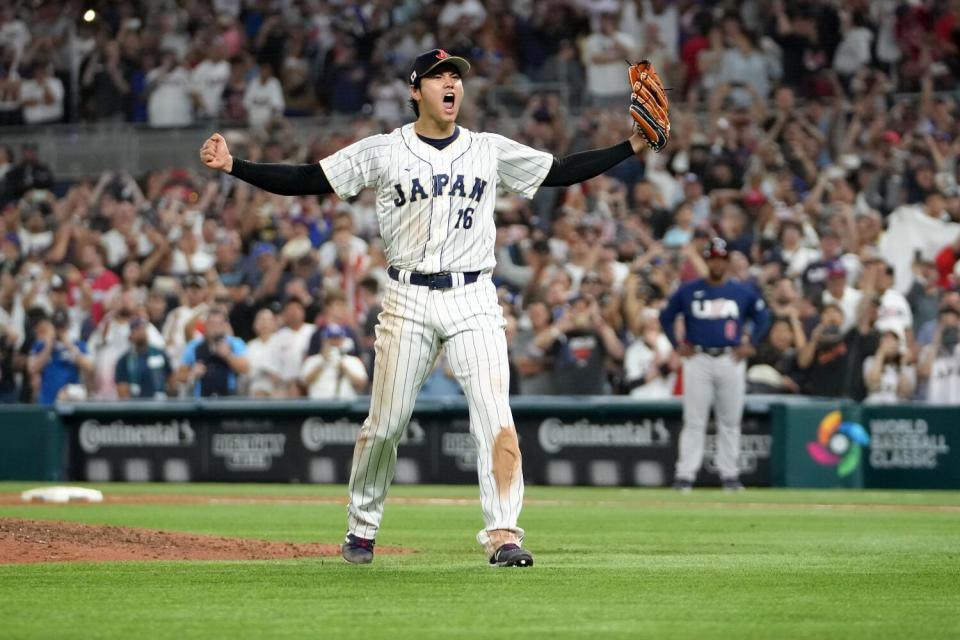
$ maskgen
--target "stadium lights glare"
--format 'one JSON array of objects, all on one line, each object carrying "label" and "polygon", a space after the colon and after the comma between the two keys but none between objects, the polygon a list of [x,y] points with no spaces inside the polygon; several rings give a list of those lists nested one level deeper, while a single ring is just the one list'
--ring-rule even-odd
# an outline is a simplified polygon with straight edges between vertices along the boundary
[{"label": "stadium lights glare", "polygon": [[83,16],[83,20],[88,23],[93,22],[96,17],[96,13],[93,9],[89,9],[84,12]]}]

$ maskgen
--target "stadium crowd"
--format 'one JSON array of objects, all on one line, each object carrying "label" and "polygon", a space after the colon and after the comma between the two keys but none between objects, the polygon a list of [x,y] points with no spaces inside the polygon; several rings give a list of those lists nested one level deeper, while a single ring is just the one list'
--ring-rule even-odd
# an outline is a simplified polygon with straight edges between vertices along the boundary
[{"label": "stadium crowd", "polygon": [[[960,209],[957,98],[949,93],[960,74],[958,2],[709,2],[650,0],[379,2],[214,2],[94,3],[97,18],[85,23],[75,2],[6,3],[0,10],[0,124],[40,125],[65,119],[144,122],[155,127],[217,122],[238,157],[271,162],[313,162],[363,136],[405,121],[408,63],[416,53],[440,45],[473,61],[461,123],[559,154],[616,143],[627,135],[624,59],[651,58],[673,90],[673,137],[663,153],[641,155],[586,183],[563,189],[544,188],[530,201],[499,194],[496,281],[507,323],[514,394],[622,394],[661,399],[678,393],[681,363],[659,326],[658,312],[676,286],[705,272],[700,252],[712,236],[727,240],[732,274],[759,287],[776,317],[748,365],[749,391],[844,397],[879,402],[915,399],[960,404]],[[173,167],[138,177],[117,171],[63,184],[31,147],[0,146],[0,401],[52,403],[59,398],[228,396],[350,398],[368,389],[379,295],[387,274],[370,190],[353,199],[273,196],[224,175]],[[289,121],[292,116],[350,113],[350,124],[303,139]],[[441,358],[423,393],[458,394],[459,387]],[[69,41],[80,57],[78,100],[70,101]]]}]

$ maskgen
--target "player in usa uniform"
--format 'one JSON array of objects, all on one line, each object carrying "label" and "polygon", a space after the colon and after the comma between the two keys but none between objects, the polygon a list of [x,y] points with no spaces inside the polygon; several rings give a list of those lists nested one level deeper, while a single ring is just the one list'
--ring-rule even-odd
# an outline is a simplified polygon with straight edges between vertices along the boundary
[{"label": "player in usa uniform", "polygon": [[557,158],[496,134],[472,132],[455,124],[464,93],[462,78],[471,67],[466,60],[436,49],[417,56],[409,77],[411,104],[418,119],[389,133],[365,138],[312,165],[257,164],[232,158],[221,135],[213,134],[200,151],[204,163],[272,192],[291,195],[333,193],[346,200],[368,186],[376,191],[376,213],[386,252],[390,276],[376,333],[370,413],[357,437],[349,489],[348,534],[341,551],[349,563],[370,563],[396,461],[397,443],[409,421],[416,397],[442,350],[465,393],[469,405],[470,429],[478,448],[478,472],[484,528],[476,536],[494,566],[531,566],[534,556],[522,546],[524,531],[518,525],[524,489],[518,440],[508,400],[509,373],[503,317],[490,275],[495,263],[494,207],[498,189],[532,198],[540,186],[564,186],[597,176],[647,146],[637,133],[618,145]]},{"label": "player in usa uniform", "polygon": [[[704,453],[704,439],[711,406],[714,410],[717,428],[717,448],[716,461],[724,489],[739,490],[744,488],[739,479],[738,461],[741,424],[745,395],[745,360],[753,351],[753,346],[763,338],[770,324],[770,314],[760,293],[753,286],[728,278],[729,261],[726,246],[722,239],[714,238],[704,251],[709,270],[708,277],[685,283],[671,297],[659,318],[665,333],[684,359],[683,370],[683,427],[680,437],[674,487],[689,492],[701,466]],[[682,315],[686,339],[678,343],[675,333],[675,322],[678,315]],[[750,333],[746,333],[747,319],[753,324]]]}]

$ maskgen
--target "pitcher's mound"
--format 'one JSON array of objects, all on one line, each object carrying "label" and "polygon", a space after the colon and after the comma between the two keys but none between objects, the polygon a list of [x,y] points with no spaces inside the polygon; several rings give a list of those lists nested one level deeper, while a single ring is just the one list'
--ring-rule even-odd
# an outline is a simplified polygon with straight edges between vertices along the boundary
[{"label": "pitcher's mound", "polygon": [[[339,545],[314,543],[292,543],[212,536],[134,528],[86,524],[58,521],[43,521],[3,518],[0,522],[0,563],[147,561],[154,560],[267,560],[339,556]],[[377,554],[407,553],[411,550],[377,546]]]}]

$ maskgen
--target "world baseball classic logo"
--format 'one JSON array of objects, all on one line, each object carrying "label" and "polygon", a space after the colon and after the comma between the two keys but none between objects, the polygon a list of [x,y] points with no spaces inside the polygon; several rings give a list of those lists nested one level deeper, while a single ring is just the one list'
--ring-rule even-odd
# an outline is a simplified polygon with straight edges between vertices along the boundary
[{"label": "world baseball classic logo", "polygon": [[837,475],[842,478],[848,476],[856,470],[860,463],[862,452],[862,447],[868,445],[871,439],[861,424],[850,422],[844,422],[840,411],[833,411],[823,418],[818,427],[817,441],[807,443],[807,449],[810,456],[818,464],[837,467]]}]

